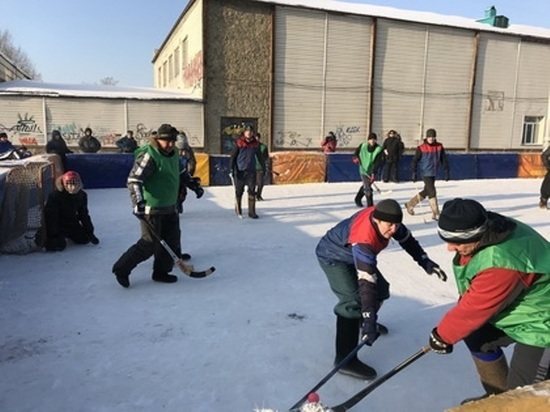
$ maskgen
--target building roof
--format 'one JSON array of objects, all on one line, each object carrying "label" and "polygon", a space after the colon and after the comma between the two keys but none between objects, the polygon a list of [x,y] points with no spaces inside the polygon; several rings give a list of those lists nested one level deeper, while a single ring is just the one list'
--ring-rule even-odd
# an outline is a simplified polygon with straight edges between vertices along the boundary
[{"label": "building roof", "polygon": [[54,97],[91,97],[111,99],[163,100],[189,100],[199,102],[203,100],[187,93],[176,90],[162,89],[139,87],[121,87],[108,85],[72,84],[49,83],[27,80],[15,80],[0,83],[0,96],[7,95],[41,96]]},{"label": "building roof", "polygon": [[[521,25],[510,24],[509,28],[500,28],[478,22],[472,19],[460,16],[444,15],[430,12],[412,11],[390,7],[366,4],[348,3],[343,1],[327,0],[253,0],[258,2],[269,3],[285,6],[290,6],[360,15],[427,24],[493,32],[550,39],[550,29]],[[480,8],[480,19],[484,17],[484,9]]]}]

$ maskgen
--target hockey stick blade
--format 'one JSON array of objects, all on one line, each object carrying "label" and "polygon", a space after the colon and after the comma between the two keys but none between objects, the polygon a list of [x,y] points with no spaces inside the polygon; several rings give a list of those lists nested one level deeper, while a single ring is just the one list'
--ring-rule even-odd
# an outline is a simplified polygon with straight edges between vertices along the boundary
[{"label": "hockey stick blade", "polygon": [[180,259],[176,259],[175,263],[182,272],[183,273],[188,276],[192,278],[202,278],[206,277],[210,275],[215,271],[215,267],[211,267],[205,270],[201,271],[195,271],[193,265],[191,265],[187,264]]},{"label": "hockey stick blade", "polygon": [[375,389],[389,379],[406,367],[413,363],[431,350],[431,346],[427,345],[420,349],[420,350],[385,374],[351,397],[342,403],[336,406],[329,408],[334,412],[345,412],[357,404]]}]

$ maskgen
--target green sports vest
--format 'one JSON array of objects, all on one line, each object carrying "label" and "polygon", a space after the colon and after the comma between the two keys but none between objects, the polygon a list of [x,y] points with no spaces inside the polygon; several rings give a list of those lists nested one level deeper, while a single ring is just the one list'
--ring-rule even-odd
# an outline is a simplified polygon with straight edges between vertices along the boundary
[{"label": "green sports vest", "polygon": [[501,243],[484,248],[475,254],[469,263],[464,266],[457,265],[458,255],[453,259],[453,270],[460,295],[464,294],[477,274],[484,270],[491,268],[499,268],[515,270],[525,273],[538,273],[543,275],[507,307],[492,318],[490,322],[518,342],[538,347],[550,347],[550,243],[532,228],[520,222],[511,219],[518,225],[508,238]]},{"label": "green sports vest", "polygon": [[360,162],[359,169],[361,175],[371,175],[375,159],[378,154],[382,151],[382,147],[378,146],[371,152],[368,151],[369,143],[362,143],[359,153]]},{"label": "green sports vest", "polygon": [[148,144],[135,151],[137,155],[144,152],[148,153],[153,159],[157,165],[157,169],[156,173],[146,179],[143,184],[144,190],[143,195],[147,205],[152,208],[167,207],[175,205],[177,201],[179,188],[179,159],[177,155],[167,156],[162,155],[159,150]]}]

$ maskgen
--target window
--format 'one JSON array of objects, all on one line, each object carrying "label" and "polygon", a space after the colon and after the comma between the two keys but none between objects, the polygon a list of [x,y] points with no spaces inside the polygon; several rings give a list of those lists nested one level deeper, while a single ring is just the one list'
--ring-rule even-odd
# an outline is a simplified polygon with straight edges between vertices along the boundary
[{"label": "window", "polygon": [[182,68],[185,69],[188,63],[188,40],[187,36],[183,39],[182,46]]},{"label": "window", "polygon": [[174,73],[176,77],[179,74],[180,70],[180,49],[181,48],[177,47],[174,52]]},{"label": "window", "polygon": [[163,64],[163,79],[162,86],[165,87],[166,87],[167,83],[167,64],[166,60]]},{"label": "window", "polygon": [[522,137],[522,145],[534,145],[542,143],[542,136],[544,129],[544,117],[526,116],[524,118]]},{"label": "window", "polygon": [[169,56],[168,65],[168,76],[169,80],[172,80],[174,76],[173,67],[173,55],[171,55]]},{"label": "window", "polygon": [[159,66],[157,70],[157,87],[159,87],[159,89],[162,85],[162,68]]}]

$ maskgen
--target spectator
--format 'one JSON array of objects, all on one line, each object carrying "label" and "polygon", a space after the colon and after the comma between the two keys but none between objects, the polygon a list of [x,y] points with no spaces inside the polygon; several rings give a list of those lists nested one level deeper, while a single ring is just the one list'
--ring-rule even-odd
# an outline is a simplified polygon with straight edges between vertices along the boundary
[{"label": "spectator", "polygon": [[17,150],[9,140],[7,133],[1,131],[0,136],[0,160],[12,160],[21,158]]},{"label": "spectator", "polygon": [[77,244],[86,244],[90,242],[96,246],[99,242],[98,238],[94,234],[94,227],[91,220],[88,209],[88,201],[86,192],[82,188],[82,183],[79,174],[73,171],[68,171],[57,179],[57,190],[53,191],[48,197],[45,209],[46,240],[45,247],[47,251],[63,251],[66,247],[66,238],[70,239]]},{"label": "spectator", "polygon": [[49,153],[56,154],[60,157],[63,167],[63,171],[67,171],[67,162],[66,155],[72,153],[73,153],[68,147],[59,130],[53,130],[51,134],[51,138],[46,145],[46,152]]},{"label": "spectator", "polygon": [[404,145],[399,134],[394,130],[390,130],[387,135],[383,143],[384,157],[385,163],[383,171],[383,181],[387,182],[391,181],[397,183],[399,182],[398,172],[400,159],[404,151]]},{"label": "spectator", "polygon": [[84,136],[79,140],[78,146],[82,153],[94,153],[98,152],[101,148],[101,143],[97,138],[92,135],[92,130],[90,127],[86,127]]},{"label": "spectator", "polygon": [[192,147],[190,146],[187,135],[182,131],[177,135],[176,146],[178,150],[180,158],[180,164],[182,158],[185,159],[185,167],[190,176],[194,176],[196,169],[196,159],[194,151]]},{"label": "spectator", "polygon": [[327,135],[322,141],[321,143],[322,149],[324,153],[332,153],[336,151],[337,143],[337,139],[334,133],[335,132],[330,131]]},{"label": "spectator", "polygon": [[540,188],[540,198],[539,207],[542,209],[548,209],[548,200],[550,196],[550,141],[548,145],[541,155],[543,165],[544,165],[547,171]]},{"label": "spectator", "polygon": [[137,141],[135,140],[133,131],[132,130],[128,130],[125,136],[117,140],[115,143],[120,153],[132,153],[137,149],[138,145]]}]

